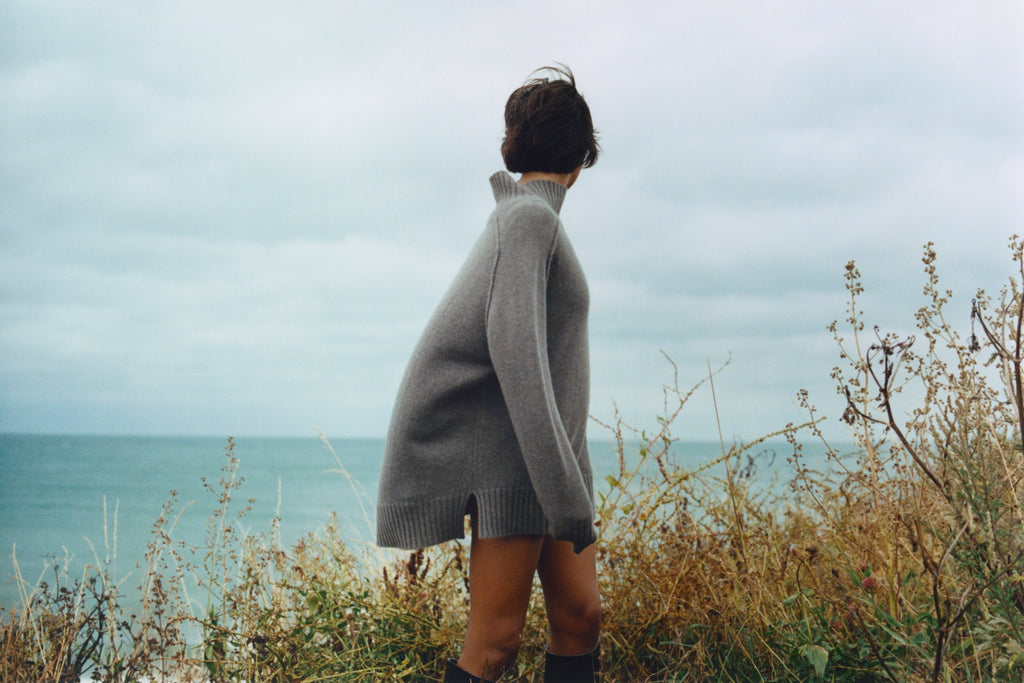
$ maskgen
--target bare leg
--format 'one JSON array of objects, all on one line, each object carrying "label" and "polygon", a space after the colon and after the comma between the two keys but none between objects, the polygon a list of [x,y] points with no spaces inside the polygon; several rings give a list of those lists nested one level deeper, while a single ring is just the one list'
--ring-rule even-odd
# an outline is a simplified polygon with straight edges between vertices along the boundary
[{"label": "bare leg", "polygon": [[551,635],[549,650],[555,655],[572,656],[590,652],[597,644],[600,637],[601,603],[597,580],[596,561],[596,549],[593,544],[578,555],[573,552],[572,544],[546,535],[538,566],[538,571],[542,585]]},{"label": "bare leg", "polygon": [[474,533],[471,543],[470,570],[470,609],[469,622],[458,666],[470,674],[488,679],[496,679],[514,659],[519,649],[535,573],[544,541],[542,536],[514,536],[480,540]]}]

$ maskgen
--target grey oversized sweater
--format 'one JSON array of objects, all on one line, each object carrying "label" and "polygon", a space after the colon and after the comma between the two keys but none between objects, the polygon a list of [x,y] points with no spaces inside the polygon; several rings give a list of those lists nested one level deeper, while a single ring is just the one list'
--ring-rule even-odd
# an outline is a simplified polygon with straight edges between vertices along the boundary
[{"label": "grey oversized sweater", "polygon": [[463,537],[468,501],[477,499],[479,537],[548,533],[573,543],[577,553],[596,540],[592,480],[586,440],[589,394],[589,364],[587,327],[588,291],[584,275],[558,216],[567,188],[545,179],[521,185],[502,171],[489,178],[497,204],[484,231],[434,313],[414,351],[400,387],[388,433],[378,499],[377,536],[379,546],[415,549]]}]

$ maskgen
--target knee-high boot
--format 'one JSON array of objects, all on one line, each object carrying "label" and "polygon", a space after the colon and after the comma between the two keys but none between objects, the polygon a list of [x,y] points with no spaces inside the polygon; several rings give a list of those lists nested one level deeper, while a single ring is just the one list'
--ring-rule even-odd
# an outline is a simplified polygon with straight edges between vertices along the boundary
[{"label": "knee-high boot", "polygon": [[573,656],[560,656],[547,651],[545,657],[545,683],[596,683],[600,669],[600,640],[593,650],[584,654]]},{"label": "knee-high boot", "polygon": [[494,683],[472,675],[457,666],[457,662],[453,659],[448,659],[445,672],[442,683]]}]

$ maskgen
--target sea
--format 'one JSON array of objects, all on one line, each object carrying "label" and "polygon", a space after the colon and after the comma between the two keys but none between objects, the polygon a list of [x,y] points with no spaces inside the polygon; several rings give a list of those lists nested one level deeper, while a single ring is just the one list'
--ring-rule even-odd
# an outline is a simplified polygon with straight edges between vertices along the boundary
[{"label": "sea", "polygon": [[[235,476],[231,515],[251,506],[241,519],[239,532],[251,534],[266,533],[278,519],[280,539],[286,548],[335,516],[344,540],[356,550],[373,547],[373,516],[383,448],[383,439],[269,438],[223,437],[35,435],[0,434],[0,608],[11,610],[40,581],[51,580],[54,561],[76,577],[87,564],[109,564],[112,573],[124,586],[138,585],[147,545],[163,508],[174,495],[172,538],[198,546],[206,538],[208,521],[220,505],[221,478]],[[757,475],[766,481],[788,481],[787,443],[758,445]],[[608,490],[605,478],[618,472],[618,455],[612,441],[590,441],[596,491]],[[722,453],[719,442],[677,442],[673,449],[686,466],[698,467]],[[804,452],[823,461],[823,450],[811,447]],[[229,467],[229,450],[238,467]]]}]

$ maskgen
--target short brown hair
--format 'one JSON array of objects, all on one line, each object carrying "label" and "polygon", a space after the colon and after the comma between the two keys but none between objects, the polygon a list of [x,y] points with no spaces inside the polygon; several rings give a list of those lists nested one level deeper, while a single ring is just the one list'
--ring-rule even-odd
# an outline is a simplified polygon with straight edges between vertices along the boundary
[{"label": "short brown hair", "polygon": [[569,173],[581,166],[589,168],[595,164],[600,150],[588,105],[576,88],[573,73],[567,66],[560,64],[554,67],[545,67],[533,73],[544,71],[554,73],[554,78],[537,77],[530,79],[509,96],[505,109],[505,134],[500,150],[509,172],[522,173],[530,172]]}]

